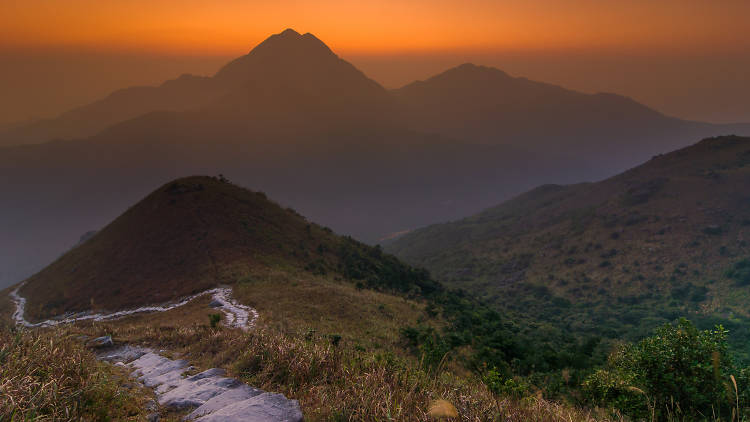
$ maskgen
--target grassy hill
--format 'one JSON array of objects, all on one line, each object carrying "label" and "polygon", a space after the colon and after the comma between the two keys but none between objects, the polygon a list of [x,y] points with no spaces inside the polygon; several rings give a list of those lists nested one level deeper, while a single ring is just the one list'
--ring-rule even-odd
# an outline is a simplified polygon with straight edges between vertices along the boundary
[{"label": "grassy hill", "polygon": [[745,341],[749,338],[747,319],[750,300],[750,245],[750,138],[729,136],[706,139],[693,146],[654,158],[640,166],[601,182],[566,186],[550,185],[542,186],[474,216],[454,222],[430,226],[407,234],[385,247],[410,263],[428,268],[439,281],[478,293],[500,308],[529,319],[547,321],[576,332],[612,338],[638,339],[658,325],[684,315],[705,326],[722,323]]},{"label": "grassy hill", "polygon": [[93,309],[112,310],[168,301],[222,284],[231,284],[249,277],[266,274],[272,269],[290,274],[299,273],[337,276],[341,279],[355,280],[363,285],[403,292],[427,292],[437,287],[423,272],[409,268],[377,249],[334,234],[328,229],[309,222],[291,209],[285,209],[267,199],[263,193],[246,190],[224,180],[208,177],[190,177],[168,183],[149,195],[91,238],[27,280],[20,293],[28,298],[27,315],[38,318]]},{"label": "grassy hill", "polygon": [[[20,293],[28,298],[28,309],[38,318],[93,308],[116,309],[167,300],[224,283],[231,284],[236,299],[260,311],[255,330],[247,332],[209,323],[209,316],[215,312],[206,296],[167,312],[134,315],[114,321],[78,323],[52,329],[18,330],[4,324],[13,309],[5,291],[0,300],[0,337],[7,342],[0,351],[0,360],[11,368],[30,368],[31,377],[16,377],[11,388],[16,404],[0,409],[0,420],[7,412],[33,417],[36,408],[52,414],[76,401],[73,392],[89,385],[87,378],[80,378],[85,385],[67,384],[57,374],[32,369],[59,366],[73,353],[82,377],[106,379],[107,384],[97,384],[91,393],[104,395],[90,400],[91,407],[74,408],[71,414],[83,417],[95,411],[108,416],[127,414],[133,417],[144,408],[120,406],[119,396],[110,394],[128,379],[110,375],[110,367],[95,362],[92,352],[85,350],[79,339],[109,335],[119,344],[142,344],[188,360],[197,368],[221,367],[250,384],[298,399],[308,420],[426,419],[431,401],[444,398],[456,407],[464,420],[527,420],[532,416],[548,420],[593,421],[592,411],[536,398],[523,400],[499,388],[497,371],[491,388],[482,378],[489,369],[501,368],[503,377],[511,378],[516,370],[526,373],[547,356],[533,351],[538,344],[524,331],[464,294],[447,291],[424,271],[409,267],[380,250],[337,235],[270,201],[262,193],[246,190],[219,178],[189,177],[165,184],[106,227],[30,279]],[[50,386],[34,399],[23,391],[34,383]],[[181,414],[162,408],[162,420],[180,420]],[[53,355],[33,345],[40,342],[58,346]],[[150,392],[135,392],[129,402],[148,400]],[[548,339],[541,351],[553,349],[559,339]],[[66,394],[55,396],[55,386],[64,386]]]}]

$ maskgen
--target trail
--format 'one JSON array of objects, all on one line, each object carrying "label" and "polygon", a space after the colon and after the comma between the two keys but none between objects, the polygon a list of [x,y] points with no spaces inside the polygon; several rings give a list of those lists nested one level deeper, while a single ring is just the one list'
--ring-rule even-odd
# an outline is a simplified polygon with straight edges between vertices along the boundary
[{"label": "trail", "polygon": [[123,346],[101,353],[99,358],[132,371],[131,375],[145,386],[154,389],[159,407],[180,411],[191,410],[184,420],[195,419],[202,422],[301,422],[304,418],[297,400],[291,400],[280,394],[267,392],[247,385],[236,379],[227,377],[223,369],[213,368],[194,375],[187,375],[195,369],[184,360],[175,360],[162,356],[150,349],[130,346]]},{"label": "trail", "polygon": [[101,321],[116,319],[135,314],[151,312],[165,312],[183,306],[197,298],[206,295],[212,295],[212,299],[220,304],[218,308],[224,313],[226,326],[247,330],[253,327],[258,316],[257,311],[249,306],[242,305],[232,298],[231,288],[219,287],[186,297],[178,301],[157,305],[153,305],[107,313],[92,313],[88,311],[68,316],[60,316],[43,321],[33,323],[25,319],[24,315],[25,311],[26,299],[19,294],[19,290],[23,287],[23,283],[10,293],[11,299],[14,303],[16,309],[12,317],[16,323],[27,327],[48,327],[88,320]]},{"label": "trail", "polygon": [[[158,402],[148,420],[158,421],[158,407],[181,411],[191,410],[185,420],[195,419],[205,422],[302,422],[303,416],[298,401],[288,399],[282,394],[271,393],[251,387],[234,378],[225,377],[226,371],[217,368],[213,368],[195,375],[187,375],[194,369],[187,361],[169,359],[150,349],[136,346],[123,345],[113,348],[105,348],[98,355],[99,359],[127,368],[139,382],[155,391]],[[212,305],[224,313],[226,326],[247,330],[253,327],[258,317],[257,310],[234,301],[230,287],[218,287],[169,303],[107,313],[81,313],[71,316],[63,316],[35,323],[28,322],[24,316],[26,300],[19,292],[22,284],[11,292],[10,296],[16,307],[13,317],[16,323],[28,327],[48,327],[88,320],[99,321],[115,319],[139,313],[166,311],[180,307],[201,296],[212,295]]]}]

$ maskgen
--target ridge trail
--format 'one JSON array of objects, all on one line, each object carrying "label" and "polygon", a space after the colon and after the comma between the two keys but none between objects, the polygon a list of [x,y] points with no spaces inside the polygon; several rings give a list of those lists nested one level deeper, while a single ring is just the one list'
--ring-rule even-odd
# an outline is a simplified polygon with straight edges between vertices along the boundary
[{"label": "ridge trail", "polygon": [[33,323],[25,319],[24,315],[26,302],[26,298],[22,297],[18,292],[24,286],[23,282],[9,294],[15,305],[14,320],[17,324],[27,327],[47,327],[87,320],[102,321],[116,319],[139,313],[150,312],[165,312],[185,305],[198,297],[210,294],[213,300],[222,304],[219,308],[225,316],[225,325],[236,328],[247,330],[253,327],[258,317],[258,312],[253,308],[239,303],[233,299],[231,289],[227,287],[218,287],[180,299],[176,302],[170,302],[157,305],[152,305],[126,310],[122,310],[109,313],[93,313],[89,311],[80,312],[71,316],[62,315],[48,320]]}]

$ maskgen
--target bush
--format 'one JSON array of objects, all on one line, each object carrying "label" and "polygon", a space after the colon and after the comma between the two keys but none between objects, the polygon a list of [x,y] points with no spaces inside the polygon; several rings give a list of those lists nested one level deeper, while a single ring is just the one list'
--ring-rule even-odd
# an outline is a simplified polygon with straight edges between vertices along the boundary
[{"label": "bush", "polygon": [[[679,419],[692,420],[704,418],[698,415],[730,415],[736,406],[735,393],[739,395],[743,403],[747,403],[746,370],[739,371],[735,368],[732,358],[728,353],[727,332],[721,325],[712,330],[699,331],[690,321],[682,319],[675,325],[668,324],[656,330],[655,334],[635,344],[627,345],[611,355],[606,368],[597,371],[583,382],[583,390],[589,400],[595,404],[611,406],[636,419],[654,417],[655,420],[664,420],[670,415],[683,414]],[[730,375],[739,382],[740,392],[735,390]]]},{"label": "bush", "polygon": [[209,319],[211,328],[216,328],[221,319],[222,315],[220,313],[217,313],[213,314],[209,314]]},{"label": "bush", "polygon": [[748,258],[742,260],[735,263],[725,274],[726,277],[731,279],[735,281],[739,286],[743,286],[750,285],[750,259],[746,259]]},{"label": "bush", "polygon": [[504,377],[502,372],[497,370],[496,368],[492,368],[482,379],[488,389],[494,393],[505,397],[522,398],[528,396],[530,392],[530,388],[528,384],[518,379]]}]

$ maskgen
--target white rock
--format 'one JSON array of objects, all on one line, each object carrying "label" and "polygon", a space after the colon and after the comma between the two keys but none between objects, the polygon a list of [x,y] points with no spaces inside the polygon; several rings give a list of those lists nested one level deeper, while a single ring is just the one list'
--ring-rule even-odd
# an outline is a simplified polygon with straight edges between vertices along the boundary
[{"label": "white rock", "polygon": [[263,391],[243,384],[235,388],[230,389],[210,399],[187,416],[187,419],[192,419],[212,413],[218,410],[233,404],[259,395],[263,393]]},{"label": "white rock", "polygon": [[264,393],[263,394],[238,402],[220,409],[214,412],[195,420],[205,422],[267,422],[271,421],[286,422],[299,422],[303,420],[303,416],[296,400],[288,400],[282,394]]}]

